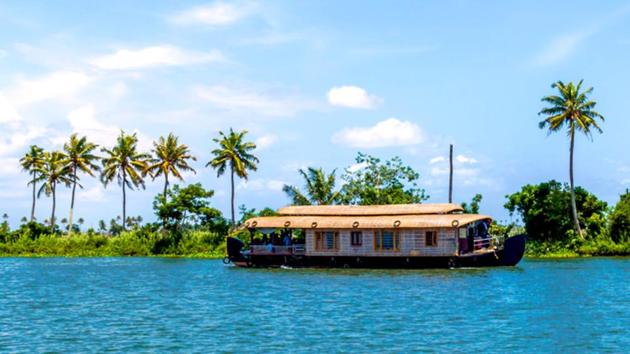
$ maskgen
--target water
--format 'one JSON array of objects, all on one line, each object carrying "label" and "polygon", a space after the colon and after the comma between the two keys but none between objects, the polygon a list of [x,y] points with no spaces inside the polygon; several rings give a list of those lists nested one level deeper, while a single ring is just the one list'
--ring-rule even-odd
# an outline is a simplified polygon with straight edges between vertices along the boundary
[{"label": "water", "polygon": [[466,351],[521,352],[626,352],[630,345],[630,259],[585,259],[554,261],[524,261],[516,268],[506,268],[412,271],[279,269],[273,270],[240,269],[223,265],[219,261],[145,258],[78,258],[0,259],[0,352],[130,352],[349,352]]}]

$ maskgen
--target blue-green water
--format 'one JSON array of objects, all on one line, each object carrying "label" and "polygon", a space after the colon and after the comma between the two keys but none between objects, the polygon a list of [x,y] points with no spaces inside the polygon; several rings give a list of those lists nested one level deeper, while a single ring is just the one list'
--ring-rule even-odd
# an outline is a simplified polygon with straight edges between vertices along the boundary
[{"label": "blue-green water", "polygon": [[587,259],[552,261],[524,261],[516,268],[506,268],[410,271],[277,269],[273,270],[240,269],[223,265],[220,261],[143,258],[78,258],[0,259],[0,352],[130,352],[317,352],[495,351],[558,352],[626,352],[630,346],[630,259]]}]

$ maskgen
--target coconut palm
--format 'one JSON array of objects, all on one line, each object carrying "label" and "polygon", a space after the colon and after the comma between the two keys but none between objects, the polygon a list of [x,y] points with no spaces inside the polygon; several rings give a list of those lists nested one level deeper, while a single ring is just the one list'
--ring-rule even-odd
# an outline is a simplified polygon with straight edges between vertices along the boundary
[{"label": "coconut palm", "polygon": [[148,167],[148,171],[154,179],[160,175],[164,175],[164,184],[163,195],[165,199],[169,183],[169,173],[180,180],[184,180],[180,172],[189,171],[196,172],[188,163],[189,160],[197,161],[195,157],[191,155],[190,151],[187,145],[178,143],[178,138],[171,133],[166,138],[160,137],[158,141],[153,143],[154,147],[153,151],[154,157],[150,162]]},{"label": "coconut palm", "polygon": [[251,153],[256,147],[255,143],[243,141],[247,131],[235,132],[230,127],[229,134],[219,132],[220,137],[212,139],[215,143],[219,144],[219,148],[212,150],[211,154],[215,157],[205,165],[210,166],[217,170],[217,177],[223,175],[229,166],[231,181],[231,217],[232,225],[235,226],[235,194],[234,175],[247,180],[248,176],[248,171],[256,171],[259,159]]},{"label": "coconut palm", "polygon": [[576,86],[572,81],[566,84],[561,81],[554,82],[551,87],[558,90],[559,95],[551,95],[542,98],[542,101],[550,105],[542,109],[539,114],[547,117],[538,124],[541,129],[547,128],[549,134],[559,131],[566,126],[568,135],[570,140],[570,151],[569,174],[571,193],[571,202],[572,214],[575,228],[580,237],[584,238],[579,222],[575,198],[573,166],[575,133],[580,132],[584,133],[587,137],[592,138],[592,130],[602,133],[602,130],[598,124],[598,119],[604,122],[604,117],[599,113],[594,110],[596,102],[588,98],[594,89],[591,87],[583,91],[581,87],[584,80],[580,80]]},{"label": "coconut palm", "polygon": [[44,164],[37,170],[38,176],[35,182],[43,182],[43,183],[38,192],[38,197],[45,193],[48,196],[52,196],[52,209],[50,221],[51,231],[54,231],[55,223],[56,193],[58,184],[61,183],[68,187],[75,182],[72,176],[70,167],[67,163],[67,156],[61,152],[57,151],[49,153],[45,153]]},{"label": "coconut palm", "polygon": [[126,188],[133,190],[134,187],[145,187],[144,179],[144,175],[148,165],[147,162],[150,158],[149,154],[137,152],[137,146],[138,140],[136,134],[128,135],[123,132],[118,136],[116,145],[112,149],[102,148],[101,151],[107,155],[102,158],[103,169],[101,175],[101,181],[106,186],[115,179],[122,188],[122,220],[126,220]]},{"label": "coconut palm", "polygon": [[318,168],[308,167],[305,172],[302,168],[298,171],[303,177],[305,181],[305,193],[301,192],[297,187],[289,185],[284,185],[283,190],[292,200],[293,205],[329,205],[338,203],[340,195],[340,191],[335,191],[335,169],[329,174],[325,173],[322,168]]},{"label": "coconut palm", "polygon": [[20,159],[20,163],[24,171],[26,171],[32,175],[32,179],[28,184],[32,184],[32,201],[31,216],[30,220],[34,221],[35,217],[36,195],[36,180],[38,176],[38,170],[43,166],[44,162],[44,150],[36,145],[31,145],[29,149],[25,155]]},{"label": "coconut palm", "polygon": [[100,158],[92,153],[99,145],[89,142],[85,136],[80,138],[75,134],[71,134],[69,142],[64,144],[64,150],[66,154],[68,164],[71,170],[73,180],[74,180],[72,188],[70,210],[68,221],[68,232],[72,233],[75,194],[78,178],[77,172],[82,172],[94,177],[94,172],[100,170],[100,168],[96,163]]}]

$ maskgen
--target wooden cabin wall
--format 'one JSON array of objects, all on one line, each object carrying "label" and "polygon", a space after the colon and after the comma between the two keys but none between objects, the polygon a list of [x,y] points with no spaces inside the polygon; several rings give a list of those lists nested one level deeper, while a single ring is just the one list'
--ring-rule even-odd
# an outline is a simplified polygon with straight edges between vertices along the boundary
[{"label": "wooden cabin wall", "polygon": [[[416,230],[403,229],[397,230],[400,234],[400,244],[399,251],[389,250],[374,250],[374,230],[370,229],[336,230],[316,230],[319,232],[334,231],[339,233],[339,246],[338,250],[315,250],[315,230],[309,229],[306,233],[306,254],[315,256],[319,255],[324,256],[431,256],[448,256],[455,255],[457,251],[457,229],[449,228],[435,228],[431,229],[414,229]],[[425,246],[425,237],[426,231],[438,231],[438,242],[437,246]],[[351,246],[351,231],[361,231],[362,235],[363,241],[361,246]]]}]

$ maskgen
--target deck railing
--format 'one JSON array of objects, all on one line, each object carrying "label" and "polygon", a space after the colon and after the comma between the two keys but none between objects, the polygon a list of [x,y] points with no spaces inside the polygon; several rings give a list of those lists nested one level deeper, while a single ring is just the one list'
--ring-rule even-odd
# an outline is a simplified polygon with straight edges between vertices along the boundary
[{"label": "deck railing", "polygon": [[489,249],[494,247],[501,248],[503,244],[504,238],[503,236],[491,236],[484,238],[475,238],[474,241],[474,246],[475,250],[483,249],[485,248]]},{"label": "deck railing", "polygon": [[301,255],[305,254],[305,244],[296,244],[288,246],[280,245],[250,245],[251,254],[258,255]]}]

